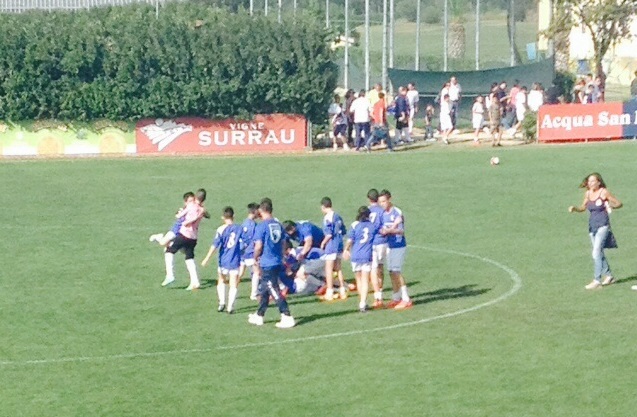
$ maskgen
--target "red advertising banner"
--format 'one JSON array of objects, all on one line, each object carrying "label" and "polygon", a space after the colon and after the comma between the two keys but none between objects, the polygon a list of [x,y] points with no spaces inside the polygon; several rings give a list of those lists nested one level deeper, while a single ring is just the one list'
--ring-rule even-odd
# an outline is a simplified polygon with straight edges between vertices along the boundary
[{"label": "red advertising banner", "polygon": [[139,121],[136,126],[136,145],[138,154],[185,154],[230,153],[285,152],[301,151],[306,149],[308,139],[307,134],[307,120],[302,116],[296,115],[274,114],[272,115],[256,115],[251,121],[242,121],[230,119],[220,121],[198,118],[154,119],[147,119]]},{"label": "red advertising banner", "polygon": [[538,138],[539,142],[558,141],[579,141],[613,139],[619,139],[624,137],[624,126],[634,123],[635,114],[628,114],[624,112],[624,103],[614,103],[576,104],[548,105],[541,106],[538,113]]}]

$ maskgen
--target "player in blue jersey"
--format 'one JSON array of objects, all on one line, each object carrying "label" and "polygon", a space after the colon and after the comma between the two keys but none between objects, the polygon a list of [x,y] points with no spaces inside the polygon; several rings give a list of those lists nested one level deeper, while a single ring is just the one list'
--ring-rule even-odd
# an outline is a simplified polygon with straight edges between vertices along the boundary
[{"label": "player in blue jersey", "polygon": [[251,287],[250,300],[257,300],[259,276],[254,267],[254,243],[253,239],[256,226],[256,220],[259,216],[258,211],[259,204],[255,203],[251,203],[247,205],[248,215],[242,224],[241,243],[242,247],[241,264],[239,272],[239,278],[241,278],[245,272],[246,268],[250,272],[251,280]]},{"label": "player in blue jersey", "polygon": [[230,315],[234,313],[234,304],[237,296],[239,279],[239,271],[241,256],[240,236],[242,231],[241,226],[234,224],[234,211],[232,207],[224,207],[221,218],[223,223],[217,230],[212,244],[206,256],[202,262],[202,266],[206,266],[214,253],[218,250],[218,269],[217,292],[219,301],[218,312],[223,312],[226,308],[225,296],[226,290],[226,281],[229,285],[227,311]]},{"label": "player in blue jersey", "polygon": [[277,328],[294,328],[295,322],[290,313],[288,305],[279,288],[279,276],[283,268],[283,256],[284,232],[283,227],[272,215],[273,207],[272,202],[269,198],[265,198],[260,202],[259,211],[262,222],[257,225],[254,237],[255,246],[254,253],[255,265],[260,271],[260,300],[257,312],[249,315],[248,322],[258,326],[264,325],[264,316],[268,307],[270,296],[276,301],[281,315],[281,320],[275,324]]},{"label": "player in blue jersey", "polygon": [[382,295],[384,276],[384,264],[388,254],[387,237],[378,233],[382,225],[383,208],[378,203],[379,193],[377,189],[369,189],[367,196],[369,202],[370,216],[369,215],[370,222],[374,224],[376,231],[373,243],[373,254],[371,276],[371,282],[374,293],[374,301],[373,308],[383,308],[383,293]]},{"label": "player in blue jersey", "polygon": [[346,229],[342,217],[332,209],[332,200],[328,197],[324,197],[321,201],[321,210],[324,215],[323,222],[323,229],[324,237],[319,247],[325,251],[324,257],[325,261],[326,291],[323,300],[330,301],[334,299],[334,286],[333,281],[334,273],[338,273],[340,296],[341,299],[347,299],[347,294],[343,274],[341,270],[341,261],[343,250],[343,237],[346,233]]},{"label": "player in blue jersey", "polygon": [[356,217],[356,221],[352,223],[348,236],[348,240],[345,247],[344,258],[349,258],[352,264],[352,268],[355,274],[356,282],[359,294],[359,309],[362,313],[367,311],[367,296],[369,287],[370,275],[372,269],[373,247],[373,240],[376,234],[377,230],[376,226],[370,221],[370,209],[362,205],[359,209]]},{"label": "player in blue jersey", "polygon": [[148,240],[151,242],[157,242],[160,246],[166,247],[175,238],[178,233],[185,218],[185,207],[190,203],[194,202],[195,196],[194,192],[186,192],[183,196],[184,205],[179,209],[175,215],[176,219],[172,227],[169,231],[164,234],[160,233],[151,235]]},{"label": "player in blue jersey", "polygon": [[387,237],[388,253],[388,268],[392,283],[393,292],[392,295],[392,301],[388,304],[388,308],[392,308],[400,310],[412,307],[413,304],[409,296],[402,272],[406,248],[406,242],[404,234],[404,217],[402,211],[393,205],[391,199],[391,193],[387,190],[382,190],[379,195],[379,203],[384,211],[382,217],[382,227],[379,233]]},{"label": "player in blue jersey", "polygon": [[302,245],[302,249],[298,255],[300,261],[310,252],[311,248],[319,248],[325,236],[321,228],[314,224],[308,221],[304,221],[294,222],[290,220],[285,220],[283,224],[285,232],[290,240],[294,241],[300,245]]}]

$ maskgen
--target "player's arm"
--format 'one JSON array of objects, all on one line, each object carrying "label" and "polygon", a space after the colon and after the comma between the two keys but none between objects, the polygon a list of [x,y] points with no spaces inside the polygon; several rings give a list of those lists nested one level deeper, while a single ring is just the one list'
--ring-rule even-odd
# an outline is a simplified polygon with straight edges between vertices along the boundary
[{"label": "player's arm", "polygon": [[326,233],[320,245],[320,249],[324,250],[329,241],[332,239],[332,234],[328,234]]},{"label": "player's arm", "polygon": [[217,249],[215,245],[212,245],[209,250],[206,256],[202,261],[200,265],[205,266],[209,263],[210,259]]},{"label": "player's arm", "polygon": [[347,260],[350,259],[351,255],[351,253],[350,252],[353,244],[352,239],[348,239],[345,244],[344,250],[343,253],[343,259]]},{"label": "player's arm", "polygon": [[581,205],[582,206],[569,206],[568,210],[570,213],[575,212],[584,212],[586,209],[586,204],[588,197],[588,190],[585,194],[584,199]]},{"label": "player's arm", "polygon": [[601,197],[609,201],[608,202],[611,209],[618,209],[622,207],[623,205],[621,201],[619,200],[606,189],[602,193],[606,195]]},{"label": "player's arm", "polygon": [[298,256],[297,257],[298,260],[301,260],[305,258],[310,251],[313,245],[313,239],[311,235],[304,239],[304,243],[302,248]]}]

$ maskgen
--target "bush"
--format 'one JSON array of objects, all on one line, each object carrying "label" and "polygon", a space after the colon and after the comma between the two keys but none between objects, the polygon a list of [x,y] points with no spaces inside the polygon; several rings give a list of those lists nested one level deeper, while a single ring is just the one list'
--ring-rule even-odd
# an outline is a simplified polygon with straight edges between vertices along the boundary
[{"label": "bush", "polygon": [[522,132],[524,141],[527,142],[534,142],[537,138],[537,112],[527,111],[521,125]]},{"label": "bush", "polygon": [[0,115],[13,120],[35,119],[92,120],[98,119],[125,120],[162,117],[199,116],[216,118],[245,117],[258,113],[301,113],[316,123],[323,120],[337,81],[338,69],[333,62],[334,54],[329,48],[330,35],[323,27],[322,22],[300,13],[295,20],[277,24],[276,17],[252,17],[245,13],[233,13],[198,3],[166,3],[157,21],[153,7],[143,4],[90,10],[73,13],[59,12],[48,13],[0,14]]},{"label": "bush", "polygon": [[442,20],[443,16],[443,12],[441,8],[433,5],[430,5],[425,7],[422,11],[422,19],[424,23],[429,24],[439,24]]}]

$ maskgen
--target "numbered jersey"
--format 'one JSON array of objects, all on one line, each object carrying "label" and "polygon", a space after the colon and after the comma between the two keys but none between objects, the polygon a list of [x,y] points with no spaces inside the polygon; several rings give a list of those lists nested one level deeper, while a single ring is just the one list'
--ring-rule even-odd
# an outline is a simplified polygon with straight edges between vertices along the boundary
[{"label": "numbered jersey", "polygon": [[370,213],[370,222],[374,225],[376,229],[376,233],[374,238],[373,245],[387,244],[387,237],[382,235],[378,232],[382,226],[382,218],[384,211],[380,205],[376,204],[369,205]]},{"label": "numbered jersey", "polygon": [[240,235],[241,237],[242,230],[241,226],[233,224],[228,225],[224,224],[218,228],[214,239],[213,244],[219,250],[219,267],[225,269],[233,270],[239,268],[241,256]]},{"label": "numbered jersey", "polygon": [[368,263],[372,261],[373,241],[377,231],[377,229],[372,222],[368,221],[360,222],[357,221],[352,224],[348,236],[352,242],[351,257],[351,262],[356,263]]},{"label": "numbered jersey", "polygon": [[[404,231],[404,218],[401,210],[394,206],[392,206],[388,211],[384,211],[382,218],[382,227],[386,229],[389,228],[396,228],[400,230]],[[393,234],[387,235],[387,242],[389,248],[400,248],[406,246],[406,242],[404,234]]]},{"label": "numbered jersey", "polygon": [[263,221],[257,225],[255,232],[254,239],[255,242],[261,242],[263,247],[259,262],[261,267],[265,269],[271,269],[283,265],[283,227],[276,219],[269,219]]},{"label": "numbered jersey", "polygon": [[325,236],[331,236],[331,238],[328,242],[325,248],[325,254],[343,253],[343,238],[346,232],[346,229],[343,220],[340,215],[334,212],[330,212],[324,216],[323,225],[323,232]]},{"label": "numbered jersey", "polygon": [[254,240],[253,240],[256,227],[256,222],[252,219],[248,218],[242,223],[241,245],[243,253],[242,254],[242,259],[253,259],[254,255]]},{"label": "numbered jersey", "polygon": [[312,238],[312,247],[319,248],[325,236],[321,228],[314,224],[308,221],[300,221],[296,223],[296,236],[292,238],[297,238],[299,245],[303,245],[307,239]]}]

